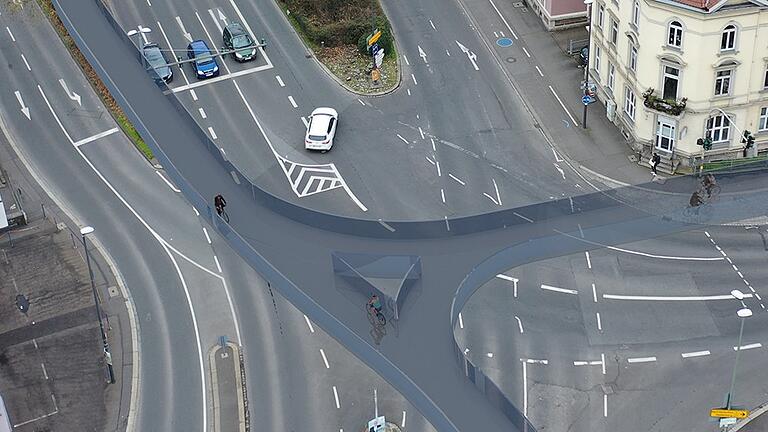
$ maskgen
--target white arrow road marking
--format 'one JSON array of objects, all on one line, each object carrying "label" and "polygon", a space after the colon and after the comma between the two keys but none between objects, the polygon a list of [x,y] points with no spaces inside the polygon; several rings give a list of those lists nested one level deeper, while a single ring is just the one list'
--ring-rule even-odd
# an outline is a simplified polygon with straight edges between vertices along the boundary
[{"label": "white arrow road marking", "polygon": [[426,54],[421,47],[417,45],[419,53],[419,56],[423,59],[424,63],[428,63]]},{"label": "white arrow road marking", "polygon": [[[223,31],[223,28],[222,28],[216,15],[212,9],[208,9],[208,12],[215,25],[220,33]],[[220,10],[219,13],[221,13]]]},{"label": "white arrow road marking", "polygon": [[25,106],[20,92],[19,91],[15,91],[15,95],[21,107],[21,110],[26,117],[30,120],[31,120],[30,110],[29,107]]},{"label": "white arrow road marking", "polygon": [[187,32],[181,19],[178,15],[175,18],[179,27],[185,38],[188,42],[192,42],[193,40],[191,34]]},{"label": "white arrow road marking", "polygon": [[228,23],[227,17],[225,16],[221,10],[222,9],[217,8],[219,19],[223,21],[226,26]]},{"label": "white arrow road marking", "polygon": [[70,92],[66,83],[63,79],[59,79],[59,82],[70,99],[77,102],[79,106],[82,106],[81,96],[73,91]]},{"label": "white arrow road marking", "polygon": [[479,69],[475,61],[477,57],[475,53],[471,51],[465,46],[458,41],[456,40],[456,44],[457,44],[461,51],[467,54],[468,58],[472,64],[475,70],[478,71]]}]

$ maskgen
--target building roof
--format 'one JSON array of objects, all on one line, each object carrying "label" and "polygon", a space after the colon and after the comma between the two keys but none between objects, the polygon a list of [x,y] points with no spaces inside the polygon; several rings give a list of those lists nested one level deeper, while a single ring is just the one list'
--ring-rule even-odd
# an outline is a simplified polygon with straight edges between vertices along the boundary
[{"label": "building roof", "polygon": [[701,9],[706,10],[709,8],[710,3],[714,3],[716,2],[711,2],[711,0],[673,0],[677,3],[679,3],[694,7]]}]

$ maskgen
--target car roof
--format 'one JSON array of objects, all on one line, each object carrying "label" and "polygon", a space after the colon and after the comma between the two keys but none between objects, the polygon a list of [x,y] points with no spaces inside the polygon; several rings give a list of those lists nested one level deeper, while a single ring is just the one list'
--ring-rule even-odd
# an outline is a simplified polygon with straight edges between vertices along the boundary
[{"label": "car roof", "polygon": [[193,49],[195,53],[204,53],[210,51],[207,44],[204,40],[196,40],[192,42],[191,42],[189,46]]},{"label": "car roof", "polygon": [[309,135],[326,135],[328,132],[328,127],[331,117],[329,115],[322,113],[318,116],[317,113],[312,117],[310,124]]},{"label": "car roof", "polygon": [[338,116],[338,114],[335,109],[327,107],[319,107],[314,110],[313,109],[312,115],[323,114],[325,115]]},{"label": "car roof", "polygon": [[226,26],[226,27],[233,35],[233,36],[241,33],[245,33],[244,29],[240,24],[236,22],[233,22]]}]

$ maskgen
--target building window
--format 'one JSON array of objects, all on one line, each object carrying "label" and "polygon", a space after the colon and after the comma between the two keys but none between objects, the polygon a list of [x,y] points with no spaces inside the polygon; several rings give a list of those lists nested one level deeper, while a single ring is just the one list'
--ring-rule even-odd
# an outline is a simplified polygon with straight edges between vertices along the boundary
[{"label": "building window", "polygon": [[600,46],[596,45],[594,47],[594,63],[593,65],[594,69],[598,76],[599,76],[600,72],[600,64],[601,58],[600,60],[601,51]]},{"label": "building window", "polygon": [[638,0],[635,0],[633,4],[632,15],[632,23],[635,27],[636,29],[639,25],[640,13],[640,4]]},{"label": "building window", "polygon": [[609,62],[608,70],[607,85],[612,91],[614,90],[615,76],[615,68],[614,64]]},{"label": "building window", "polygon": [[662,99],[667,100],[677,100],[678,96],[679,78],[679,69],[675,67],[671,66],[663,65],[663,78]]},{"label": "building window", "polygon": [[733,71],[729,69],[716,72],[715,89],[715,95],[718,96],[726,95],[730,94],[732,72]]},{"label": "building window", "polygon": [[629,46],[629,67],[633,72],[637,72],[638,51],[637,47],[630,39]]},{"label": "building window", "polygon": [[610,42],[615,46],[617,44],[619,31],[618,26],[618,21],[617,21],[613,18],[611,18]]},{"label": "building window", "polygon": [[722,51],[731,50],[735,49],[736,38],[737,28],[731,24],[726,26],[722,34],[721,39],[721,43],[720,50]]},{"label": "building window", "polygon": [[598,4],[597,14],[597,18],[596,23],[598,27],[602,29],[604,24],[605,8],[606,7],[602,4]]},{"label": "building window", "polygon": [[706,125],[706,130],[707,136],[711,137],[713,142],[725,142],[729,140],[730,122],[728,118],[724,115],[716,115],[708,118]]},{"label": "building window", "polygon": [[668,152],[672,151],[675,141],[675,126],[674,122],[661,118],[660,117],[657,121],[656,140],[655,147],[660,150]]},{"label": "building window", "polygon": [[763,87],[764,89],[768,89],[768,66],[767,66],[765,71]]},{"label": "building window", "polygon": [[760,113],[759,123],[758,130],[761,131],[768,131],[768,107],[762,107]]},{"label": "building window", "polygon": [[634,120],[635,116],[636,98],[634,93],[630,87],[626,85],[625,90],[625,96],[624,111],[630,119]]},{"label": "building window", "polygon": [[681,48],[682,42],[683,32],[683,28],[681,23],[677,21],[672,21],[668,27],[668,37],[667,44],[672,47]]}]

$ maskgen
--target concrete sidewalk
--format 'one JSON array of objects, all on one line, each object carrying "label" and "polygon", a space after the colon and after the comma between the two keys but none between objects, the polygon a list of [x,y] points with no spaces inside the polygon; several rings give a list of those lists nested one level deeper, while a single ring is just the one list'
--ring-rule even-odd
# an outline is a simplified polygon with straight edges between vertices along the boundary
[{"label": "concrete sidewalk", "polygon": [[768,403],[764,403],[764,404],[756,408],[751,412],[749,417],[739,422],[729,430],[732,432],[768,432]]},{"label": "concrete sidewalk", "polygon": [[[579,64],[575,56],[568,53],[569,40],[582,41],[587,39],[587,32],[583,27],[557,32],[550,32],[546,30],[537,16],[527,8],[514,6],[514,2],[496,2],[500,12],[519,38],[513,46],[496,52],[501,56],[514,55],[518,61],[502,63],[527,103],[541,120],[542,125],[558,151],[577,168],[586,168],[582,172],[594,178],[606,177],[616,180],[603,182],[612,185],[646,183],[652,179],[650,169],[637,165],[637,156],[617,127],[607,118],[605,107],[602,103],[592,103],[588,108],[587,129],[583,128],[582,118],[583,106],[581,99],[583,92],[580,87],[583,81],[584,69]],[[482,17],[478,12],[476,19],[494,29],[505,29],[498,15]]]}]

